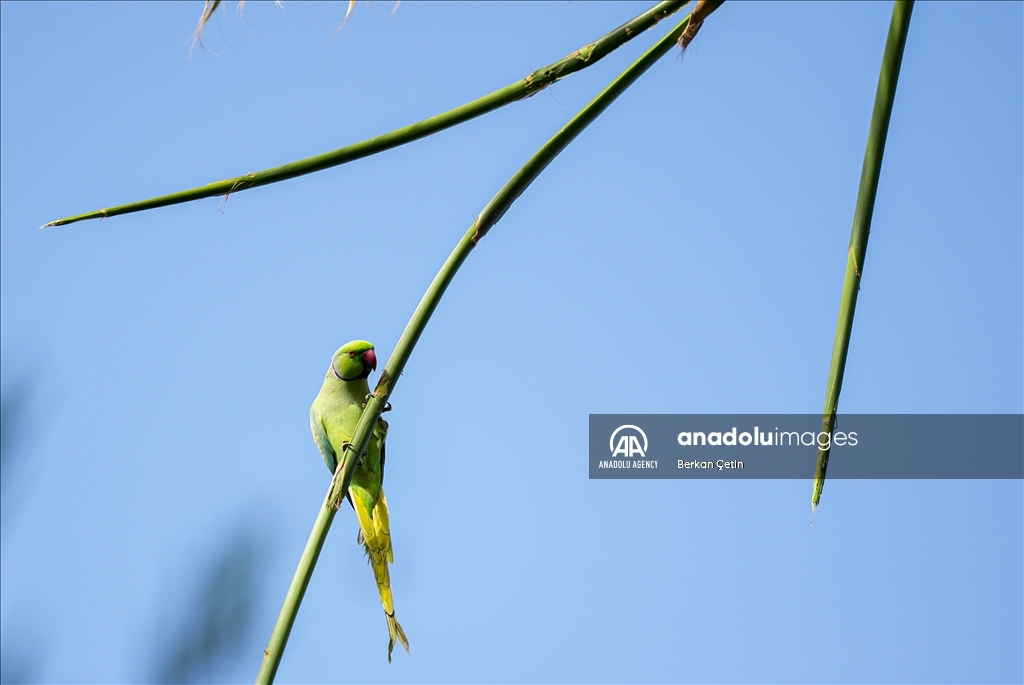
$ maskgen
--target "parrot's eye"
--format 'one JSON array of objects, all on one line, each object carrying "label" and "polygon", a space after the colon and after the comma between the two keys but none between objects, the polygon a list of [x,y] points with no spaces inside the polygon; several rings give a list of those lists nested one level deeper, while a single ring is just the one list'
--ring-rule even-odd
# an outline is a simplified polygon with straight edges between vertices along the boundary
[{"label": "parrot's eye", "polygon": [[353,351],[349,351],[348,355],[351,357],[353,357],[355,356],[355,352]]}]

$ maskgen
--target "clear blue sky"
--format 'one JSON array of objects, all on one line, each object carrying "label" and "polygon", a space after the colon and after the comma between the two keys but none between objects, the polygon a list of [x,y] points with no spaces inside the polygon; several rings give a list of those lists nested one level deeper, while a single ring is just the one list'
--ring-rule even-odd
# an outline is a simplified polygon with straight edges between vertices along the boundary
[{"label": "clear blue sky", "polygon": [[[1024,487],[1020,481],[829,481],[813,529],[809,525],[811,481],[591,482],[586,475],[589,413],[816,412],[822,406],[859,174],[891,4],[726,4],[709,19],[688,54],[664,57],[557,159],[471,255],[434,316],[393,396],[387,479],[395,552],[394,601],[413,650],[387,663],[385,621],[347,509],[339,515],[312,580],[279,675],[281,681],[524,682],[1020,682],[1024,674]],[[3,392],[29,387],[19,459],[5,476],[0,605],[5,659],[21,658],[38,681],[145,681],[188,614],[202,568],[239,529],[258,539],[258,602],[242,649],[205,677],[250,682],[329,479],[308,430],[308,411],[335,348],[354,337],[372,340],[385,361],[431,277],[482,207],[528,157],[669,25],[644,34],[606,60],[534,97],[442,134],[375,157],[275,186],[130,216],[38,231],[37,226],[62,216],[204,184],[336,148],[455,107],[560,58],[643,10],[634,3],[428,4],[362,4],[337,36],[346,3],[251,3],[240,20],[232,5],[208,26],[205,51],[189,53],[189,37],[203,4],[2,3],[0,296]],[[1021,3],[921,3],[914,10],[887,146],[840,412],[1024,412],[1024,242]]]}]

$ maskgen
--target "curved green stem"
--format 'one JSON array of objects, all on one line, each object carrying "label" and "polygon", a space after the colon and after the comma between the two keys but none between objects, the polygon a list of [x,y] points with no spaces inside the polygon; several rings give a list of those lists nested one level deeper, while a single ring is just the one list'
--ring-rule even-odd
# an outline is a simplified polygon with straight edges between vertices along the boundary
[{"label": "curved green stem", "polygon": [[[861,280],[886,139],[898,81],[914,0],[896,0],[894,7],[881,67],[863,165],[854,217],[836,334],[831,362],[822,421],[822,431],[829,433],[835,428],[837,407],[841,390],[852,330],[854,314]],[[819,449],[812,495],[812,512],[818,508],[831,449]]]},{"label": "curved green stem", "polygon": [[[440,270],[417,306],[363,411],[346,454],[361,454],[366,447],[382,411],[415,346],[445,291],[460,267],[477,243],[556,156],[624,91],[661,57],[669,51],[687,28],[691,19],[687,17],[622,73],[537,152],[485,207],[459,242]],[[350,482],[355,460],[346,457],[338,466],[272,633],[256,683],[272,683],[275,676],[302,598],[335,513]],[[698,4],[701,20],[721,4],[722,0],[715,0]]]},{"label": "curved green stem", "polygon": [[289,587],[280,613],[265,651],[263,660],[256,683],[272,683],[276,673],[300,605],[337,510],[330,502],[335,479],[332,479],[332,487],[319,512],[310,536],[304,549],[292,581]]},{"label": "curved green stem", "polygon": [[534,94],[563,78],[594,64],[637,35],[656,25],[660,20],[682,8],[690,0],[669,0],[660,3],[602,37],[556,62],[535,71],[525,78],[485,96],[443,113],[385,134],[329,152],[269,169],[215,182],[196,188],[127,204],[102,209],[61,219],[45,224],[42,228],[63,225],[89,219],[104,218],[212,197],[225,196],[251,188],[275,183],[336,166],[391,149],[447,129]]}]

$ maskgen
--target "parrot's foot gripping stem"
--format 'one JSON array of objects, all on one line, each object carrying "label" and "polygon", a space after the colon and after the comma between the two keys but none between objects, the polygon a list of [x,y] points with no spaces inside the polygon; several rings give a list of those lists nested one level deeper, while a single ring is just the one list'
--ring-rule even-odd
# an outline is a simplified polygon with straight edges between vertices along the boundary
[{"label": "parrot's foot gripping stem", "polygon": [[[344,453],[348,451],[351,447],[351,443],[348,441],[343,441],[342,444],[342,452]],[[362,467],[362,457],[357,459],[356,466],[357,468]],[[366,451],[364,451],[363,456],[366,456]]]},{"label": "parrot's foot gripping stem", "polygon": [[[392,411],[392,407],[391,403],[386,401],[382,410],[381,408],[381,413]],[[366,403],[361,406],[365,409],[366,405],[369,401],[371,399],[375,396],[374,393],[370,393],[365,396]]]}]

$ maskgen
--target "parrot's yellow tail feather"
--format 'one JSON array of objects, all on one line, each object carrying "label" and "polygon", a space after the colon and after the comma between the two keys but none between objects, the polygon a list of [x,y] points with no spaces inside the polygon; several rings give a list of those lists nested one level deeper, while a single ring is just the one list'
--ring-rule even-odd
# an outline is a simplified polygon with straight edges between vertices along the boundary
[{"label": "parrot's yellow tail feather", "polygon": [[353,497],[354,507],[360,526],[360,530],[357,536],[357,542],[363,546],[374,574],[388,626],[389,634],[388,657],[389,663],[396,641],[400,643],[408,653],[409,643],[404,631],[395,618],[390,576],[388,566],[394,559],[390,536],[389,516],[383,490],[381,488],[372,516],[359,497]]},{"label": "parrot's yellow tail feather", "polygon": [[395,617],[393,613],[386,613],[386,617],[390,636],[388,648],[388,661],[391,662],[391,654],[397,638],[401,643],[406,652],[409,653],[409,643],[405,633]]}]

